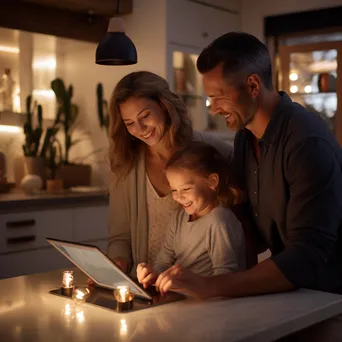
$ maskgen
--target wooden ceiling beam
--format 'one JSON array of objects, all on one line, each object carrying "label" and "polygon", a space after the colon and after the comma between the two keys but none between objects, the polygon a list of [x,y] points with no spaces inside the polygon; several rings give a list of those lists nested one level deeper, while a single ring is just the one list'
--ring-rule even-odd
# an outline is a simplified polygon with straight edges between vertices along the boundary
[{"label": "wooden ceiling beam", "polygon": [[[88,13],[88,11],[92,11],[96,14],[111,17],[116,13],[116,9],[118,0],[20,0],[23,2],[61,9],[68,10],[81,13]],[[120,9],[119,11],[120,15],[124,15],[132,13],[133,9],[133,0],[120,0]]]},{"label": "wooden ceiling beam", "polygon": [[52,35],[79,40],[97,42],[101,40],[105,35],[107,30],[109,19],[107,16],[99,15],[94,15],[90,16],[86,13],[81,13],[63,9],[59,9],[21,1],[12,1],[1,7],[0,16],[0,26],[13,29]]}]

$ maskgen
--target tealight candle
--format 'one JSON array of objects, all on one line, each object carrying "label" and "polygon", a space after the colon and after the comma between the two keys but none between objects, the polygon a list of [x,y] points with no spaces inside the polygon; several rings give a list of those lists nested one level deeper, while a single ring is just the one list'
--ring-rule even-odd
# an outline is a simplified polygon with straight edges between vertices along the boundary
[{"label": "tealight candle", "polygon": [[73,292],[74,286],[74,281],[73,283],[74,278],[73,275],[73,271],[65,271],[63,272],[62,283],[62,289],[61,287],[62,293],[63,295],[71,297]]},{"label": "tealight candle", "polygon": [[133,308],[133,304],[134,294],[130,291],[130,287],[127,285],[123,285],[121,286],[117,286],[117,287],[114,291],[114,297],[116,301],[117,305],[116,307],[118,312],[119,311],[125,311],[130,310]]}]

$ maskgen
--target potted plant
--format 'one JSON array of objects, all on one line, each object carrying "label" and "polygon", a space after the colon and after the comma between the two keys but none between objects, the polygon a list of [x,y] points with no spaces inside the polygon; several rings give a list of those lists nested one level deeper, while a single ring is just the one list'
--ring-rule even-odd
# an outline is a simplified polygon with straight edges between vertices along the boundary
[{"label": "potted plant", "polygon": [[57,174],[64,182],[64,186],[67,188],[73,186],[86,186],[90,185],[91,175],[91,166],[86,164],[78,164],[70,162],[69,155],[70,150],[73,146],[82,141],[82,139],[73,139],[73,135],[78,114],[78,106],[72,102],[73,92],[73,88],[70,84],[67,90],[62,79],[58,78],[51,82],[51,87],[56,96],[57,102],[57,112],[55,122],[55,124],[61,126],[64,136],[64,140],[62,157],[62,161]]},{"label": "potted plant", "polygon": [[[54,137],[49,142],[48,147],[47,166],[49,173],[46,183],[47,192],[52,193],[61,192],[63,189],[63,180],[57,177],[57,171],[61,164],[61,160],[62,150],[60,142]],[[57,151],[59,152],[59,156],[57,156]]]},{"label": "potted plant", "polygon": [[[25,174],[31,174],[38,175],[43,181],[44,177],[44,158],[38,154],[39,147],[41,138],[43,131],[42,123],[43,119],[42,106],[35,103],[32,109],[31,107],[32,101],[32,97],[30,94],[26,99],[26,118],[24,124],[24,129],[25,141],[22,146],[24,155],[24,162]],[[33,124],[33,115],[36,108],[37,112],[37,122],[38,124],[34,129]]]},{"label": "potted plant", "polygon": [[96,90],[97,98],[97,102],[98,116],[101,130],[104,127],[108,136],[109,118],[108,107],[108,103],[104,98],[103,91],[103,87],[101,83],[98,83]]},{"label": "potted plant", "polygon": [[[55,125],[47,129],[41,149],[39,151],[41,139],[43,135],[43,110],[41,104],[34,103],[33,108],[31,108],[32,101],[32,97],[30,94],[26,99],[26,118],[24,124],[24,130],[25,140],[22,146],[24,157],[24,174],[31,174],[38,175],[44,183],[45,179],[45,162],[47,150],[51,139],[55,136],[57,129]],[[37,126],[33,128],[33,116],[36,109],[37,113]]]}]

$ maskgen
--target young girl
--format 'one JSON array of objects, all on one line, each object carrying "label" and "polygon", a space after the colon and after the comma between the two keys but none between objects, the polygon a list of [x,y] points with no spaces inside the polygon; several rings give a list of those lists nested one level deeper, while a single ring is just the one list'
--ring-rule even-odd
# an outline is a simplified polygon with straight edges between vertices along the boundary
[{"label": "young girl", "polygon": [[166,232],[164,243],[153,265],[141,262],[137,267],[137,274],[138,280],[145,288],[156,281],[160,273],[177,263],[197,274],[207,276],[245,269],[245,244],[242,226],[234,214],[229,208],[233,205],[237,194],[229,185],[226,159],[213,147],[203,142],[193,142],[189,146],[178,151],[171,157],[166,166],[166,176],[172,190],[173,198],[183,207],[172,218]]}]

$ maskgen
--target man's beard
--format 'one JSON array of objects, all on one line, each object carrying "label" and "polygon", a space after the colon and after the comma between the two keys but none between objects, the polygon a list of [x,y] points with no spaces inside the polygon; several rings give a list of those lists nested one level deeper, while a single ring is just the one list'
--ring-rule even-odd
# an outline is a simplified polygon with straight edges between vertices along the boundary
[{"label": "man's beard", "polygon": [[253,120],[257,111],[258,107],[258,105],[256,99],[251,99],[250,102],[251,104],[249,108],[249,114],[245,119],[243,125],[243,127],[245,127],[250,124]]}]

